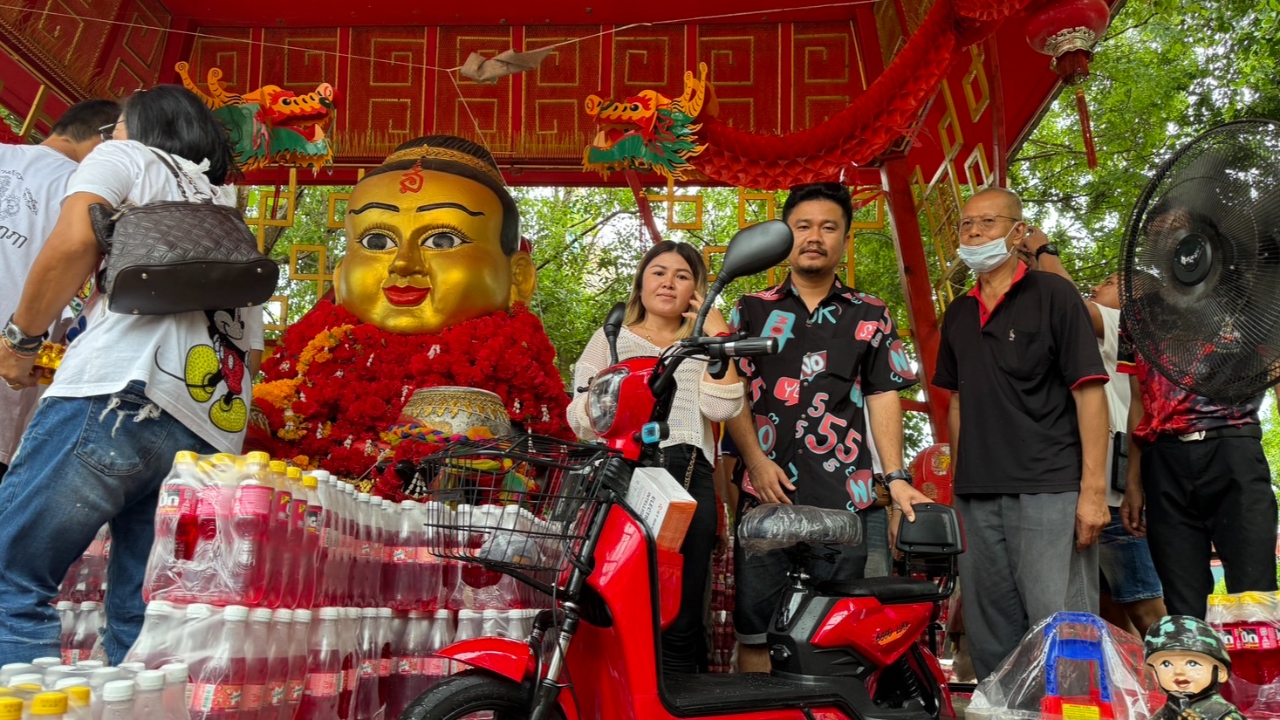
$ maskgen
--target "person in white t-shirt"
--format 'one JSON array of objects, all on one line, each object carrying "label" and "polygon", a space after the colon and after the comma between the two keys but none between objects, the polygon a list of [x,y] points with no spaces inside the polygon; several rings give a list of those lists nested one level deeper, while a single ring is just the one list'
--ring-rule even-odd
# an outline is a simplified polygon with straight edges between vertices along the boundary
[{"label": "person in white t-shirt", "polygon": [[[104,139],[103,128],[113,124],[119,113],[119,104],[108,100],[87,100],[71,106],[53,126],[48,139],[37,145],[0,145],[0,318],[7,318],[17,307],[21,291],[31,266],[56,222],[67,181],[78,165]],[[41,394],[41,387],[18,389],[0,388],[0,481],[4,475]]]},{"label": "person in white t-shirt", "polygon": [[[158,490],[178,451],[240,452],[252,393],[248,364],[261,336],[261,314],[237,310],[145,316],[109,312],[102,296],[87,304],[88,328],[73,340],[24,437],[0,491],[0,621],[0,664],[59,654],[59,621],[50,603],[63,576],[104,523],[110,523],[113,540],[104,646],[109,662],[119,663],[140,632],[145,607],[141,592],[146,562],[153,539]],[[94,149],[68,181],[61,216],[30,272],[20,302],[5,331],[0,358],[0,376],[10,385],[29,386],[37,382],[31,358],[23,352],[58,316],[102,258],[89,221],[88,207],[95,202],[111,207],[212,196],[236,169],[225,131],[197,96],[178,86],[166,85],[137,92],[125,101],[111,140]]]},{"label": "person in white t-shirt", "polygon": [[[1120,316],[1119,273],[1113,273],[1091,290],[1086,304],[1097,337],[1104,365],[1111,379],[1105,386],[1109,408],[1110,437],[1107,470],[1107,501],[1111,518],[1099,537],[1100,597],[1100,614],[1107,621],[1140,637],[1144,637],[1149,627],[1166,614],[1162,584],[1157,575],[1146,538],[1133,536],[1125,530],[1120,517],[1120,506],[1125,496],[1114,488],[1113,476],[1117,467],[1114,454],[1119,434],[1119,447],[1128,447],[1125,439],[1131,398],[1130,385],[1125,376],[1117,372]],[[1032,267],[1072,280],[1054,248],[1040,229],[1033,228],[1023,241],[1024,260],[1033,263]]]}]

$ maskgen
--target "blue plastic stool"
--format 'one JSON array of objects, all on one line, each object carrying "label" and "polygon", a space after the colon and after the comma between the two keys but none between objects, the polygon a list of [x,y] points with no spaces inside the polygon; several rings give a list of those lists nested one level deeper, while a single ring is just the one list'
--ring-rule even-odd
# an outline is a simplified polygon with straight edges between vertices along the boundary
[{"label": "blue plastic stool", "polygon": [[[1046,694],[1041,705],[1042,713],[1057,717],[1063,717],[1063,699],[1059,693],[1059,661],[1064,660],[1087,662],[1096,667],[1097,696],[1090,689],[1090,700],[1098,706],[1100,718],[1112,718],[1111,693],[1107,675],[1102,640],[1108,633],[1106,623],[1100,618],[1088,613],[1072,612],[1060,612],[1050,618],[1044,629],[1045,651],[1045,672]],[[1069,625],[1083,625],[1096,628],[1098,639],[1066,638],[1060,636],[1059,629]]]}]

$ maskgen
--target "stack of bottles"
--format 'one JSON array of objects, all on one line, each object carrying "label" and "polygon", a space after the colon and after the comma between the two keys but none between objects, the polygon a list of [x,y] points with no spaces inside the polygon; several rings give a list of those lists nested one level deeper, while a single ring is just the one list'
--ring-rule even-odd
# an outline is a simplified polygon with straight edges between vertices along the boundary
[{"label": "stack of bottles", "polygon": [[560,552],[557,529],[519,505],[456,505],[408,500],[397,504],[356,491],[353,485],[319,470],[305,474],[263,454],[200,456],[183,451],[162,487],[144,587],[145,600],[308,610],[320,606],[386,607],[404,611],[516,609],[544,606],[548,601],[516,580],[440,557],[442,549],[468,548],[489,559],[545,565]]},{"label": "stack of bottles", "polygon": [[1209,597],[1206,619],[1221,635],[1232,661],[1231,678],[1223,695],[1235,704],[1242,713],[1251,718],[1280,718],[1280,598],[1272,592],[1245,592],[1233,595],[1214,595]]},{"label": "stack of bottles", "polygon": [[184,606],[161,600],[150,602],[141,635],[124,660],[141,668],[161,668],[178,661],[191,668],[187,708],[191,720],[261,719],[266,720],[393,720],[413,699],[454,671],[448,661],[434,654],[456,641],[481,636],[497,636],[524,639],[529,635],[537,610],[488,611],[396,611],[390,608],[322,607],[314,611],[191,604]]},{"label": "stack of bottles", "polygon": [[103,652],[98,643],[99,629],[103,624],[102,610],[107,588],[106,577],[111,542],[109,528],[104,524],[91,544],[69,569],[53,602],[61,622],[61,653],[63,662],[72,663],[82,660],[103,660]]},{"label": "stack of bottles", "polygon": [[[720,556],[713,558],[712,565],[711,622],[711,654],[709,671],[713,673],[733,673],[734,652],[736,647],[736,635],[733,624],[735,588],[734,577],[734,533],[728,533],[729,541],[724,553]],[[725,522],[731,522],[726,517]]]},{"label": "stack of bottles", "polygon": [[124,663],[117,667],[104,667],[101,661],[85,661],[66,665],[57,657],[0,666],[0,720],[23,720],[27,718],[65,718],[69,720],[190,720],[187,709],[188,667],[180,663],[168,664],[159,669],[148,670],[140,663]]}]

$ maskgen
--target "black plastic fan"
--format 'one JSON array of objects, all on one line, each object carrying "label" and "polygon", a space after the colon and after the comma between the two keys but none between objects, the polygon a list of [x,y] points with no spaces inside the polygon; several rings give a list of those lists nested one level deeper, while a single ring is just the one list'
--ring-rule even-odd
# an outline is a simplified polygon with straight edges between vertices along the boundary
[{"label": "black plastic fan", "polygon": [[1232,404],[1249,400],[1280,380],[1280,122],[1251,120],[1224,124],[1197,137],[1164,162],[1142,194],[1129,221],[1123,248],[1124,267],[1121,287],[1123,322],[1137,353],[1172,382],[1196,394]]}]

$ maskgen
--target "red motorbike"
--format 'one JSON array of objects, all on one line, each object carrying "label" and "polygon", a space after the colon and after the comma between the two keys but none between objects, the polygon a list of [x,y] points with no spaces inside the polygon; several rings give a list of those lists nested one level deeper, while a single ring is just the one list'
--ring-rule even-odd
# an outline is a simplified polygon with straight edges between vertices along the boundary
[{"label": "red motorbike", "polygon": [[[783,548],[791,560],[790,585],[782,595],[768,636],[772,674],[663,674],[659,634],[679,608],[681,556],[658,549],[652,531],[624,501],[635,469],[655,468],[675,387],[674,372],[681,362],[695,358],[717,374],[731,358],[776,353],[775,338],[701,337],[702,317],[692,338],[679,342],[661,357],[616,361],[616,339],[622,316],[616,307],[605,324],[615,364],[597,376],[590,387],[588,413],[604,445],[582,445],[532,437],[480,441],[427,458],[421,466],[433,500],[458,509],[449,520],[427,524],[435,531],[440,554],[513,577],[552,597],[551,609],[541,611],[527,640],[486,637],[458,642],[438,654],[466,668],[420,695],[400,717],[407,720],[528,720],[715,718],[741,720],[911,720],[954,716],[944,675],[925,638],[935,626],[941,603],[954,589],[955,556],[964,551],[962,530],[953,509],[938,505],[916,505],[916,522],[901,524],[897,544],[910,564],[928,556],[938,580],[894,577],[812,583],[806,571],[812,558],[828,555],[827,546],[861,542],[861,520],[849,512],[769,504],[747,513],[739,524],[739,549]],[[793,235],[784,223],[773,221],[742,230],[729,245],[720,275],[707,294],[703,316],[729,281],[773,267],[790,253]],[[474,507],[500,499],[521,509],[477,514]],[[510,482],[511,472],[521,475],[522,485]]]}]

